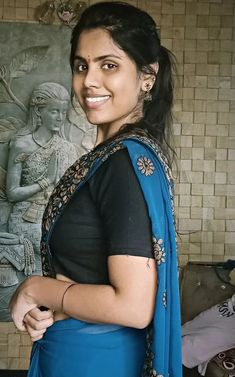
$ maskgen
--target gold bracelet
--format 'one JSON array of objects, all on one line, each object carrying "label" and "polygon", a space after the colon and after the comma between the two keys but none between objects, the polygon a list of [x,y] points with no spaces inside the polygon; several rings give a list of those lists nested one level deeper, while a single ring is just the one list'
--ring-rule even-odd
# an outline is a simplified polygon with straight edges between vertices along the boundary
[{"label": "gold bracelet", "polygon": [[64,299],[67,292],[71,286],[76,285],[76,283],[70,283],[66,288],[63,294],[61,301],[61,310],[63,314],[64,312]]}]

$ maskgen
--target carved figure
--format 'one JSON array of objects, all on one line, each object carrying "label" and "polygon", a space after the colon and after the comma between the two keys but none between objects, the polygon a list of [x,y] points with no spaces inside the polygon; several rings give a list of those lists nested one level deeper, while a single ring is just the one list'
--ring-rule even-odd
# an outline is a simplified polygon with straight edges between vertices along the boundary
[{"label": "carved figure", "polygon": [[0,286],[16,288],[16,284],[24,279],[26,275],[41,273],[41,266],[39,249],[41,234],[41,219],[50,194],[56,184],[65,171],[78,157],[78,150],[76,146],[64,138],[63,134],[70,97],[68,91],[62,86],[56,83],[46,82],[35,88],[30,99],[28,120],[26,126],[19,130],[11,141],[6,178],[6,192],[8,201],[13,205],[8,221],[8,232],[0,233]]}]

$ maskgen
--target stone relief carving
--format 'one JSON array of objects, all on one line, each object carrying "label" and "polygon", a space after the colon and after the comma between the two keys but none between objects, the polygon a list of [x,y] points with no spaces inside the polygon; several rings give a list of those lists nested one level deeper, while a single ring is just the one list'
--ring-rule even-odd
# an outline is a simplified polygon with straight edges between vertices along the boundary
[{"label": "stone relief carving", "polygon": [[51,45],[47,45],[36,45],[19,50],[9,61],[1,65],[0,70],[0,208],[1,212],[0,221],[0,321],[9,321],[8,303],[12,294],[20,282],[27,276],[41,273],[40,250],[41,224],[43,212],[51,192],[58,181],[68,167],[82,154],[93,147],[95,138],[95,129],[93,125],[88,124],[81,109],[74,99],[70,102],[70,96],[65,86],[58,82],[48,80],[49,74],[33,87],[27,98],[27,104],[19,97],[20,90],[14,85],[17,80],[23,79],[23,84],[39,71],[44,64]]}]

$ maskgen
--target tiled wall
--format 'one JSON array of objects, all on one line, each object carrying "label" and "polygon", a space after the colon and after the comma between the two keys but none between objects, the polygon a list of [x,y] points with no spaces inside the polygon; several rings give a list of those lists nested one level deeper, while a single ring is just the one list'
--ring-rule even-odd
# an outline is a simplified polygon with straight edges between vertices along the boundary
[{"label": "tiled wall", "polygon": [[[172,1],[142,0],[133,0],[128,2],[150,11],[160,27],[162,43],[174,52],[178,60],[178,80],[175,95],[175,142],[179,160],[178,182],[176,186],[177,224],[180,235],[179,239],[180,259],[181,263],[192,261],[220,261],[235,258],[235,4],[234,0],[176,0]],[[18,334],[11,323],[0,323],[0,368],[23,369],[27,367],[30,344],[27,334]],[[0,0],[0,19],[4,21],[24,21],[33,22],[34,8],[40,4],[40,0]],[[89,4],[97,1],[90,0]]]}]

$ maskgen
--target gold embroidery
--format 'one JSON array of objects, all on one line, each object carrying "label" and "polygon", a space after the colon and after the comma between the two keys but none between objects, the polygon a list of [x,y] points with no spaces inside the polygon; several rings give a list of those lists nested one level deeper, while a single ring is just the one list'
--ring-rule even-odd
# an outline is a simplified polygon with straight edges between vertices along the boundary
[{"label": "gold embroidery", "polygon": [[153,245],[154,255],[158,265],[165,262],[166,253],[165,252],[163,244],[163,240],[161,239],[156,239],[154,236],[153,238]]},{"label": "gold embroidery", "polygon": [[137,162],[138,170],[143,174],[146,176],[148,176],[152,175],[154,170],[155,170],[154,166],[151,160],[145,156],[142,156],[138,158]]}]

